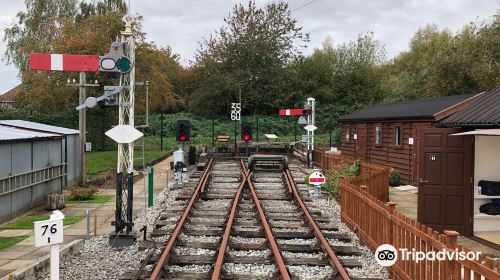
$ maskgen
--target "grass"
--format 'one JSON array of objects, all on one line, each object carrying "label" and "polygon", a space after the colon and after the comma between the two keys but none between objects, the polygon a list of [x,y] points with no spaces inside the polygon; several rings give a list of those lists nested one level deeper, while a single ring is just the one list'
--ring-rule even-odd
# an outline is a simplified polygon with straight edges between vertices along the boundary
[{"label": "grass", "polygon": [[[49,215],[27,215],[29,216],[24,216],[19,218],[12,222],[1,227],[1,229],[33,229],[34,225],[32,224],[37,221],[40,221],[49,219]],[[64,225],[70,225],[75,223],[83,219],[84,217],[85,216],[77,215],[66,215],[64,221]]]},{"label": "grass", "polygon": [[0,250],[3,250],[15,245],[20,242],[29,237],[27,236],[15,236],[13,237],[0,237]]},{"label": "grass", "polygon": [[[100,178],[102,172],[108,171],[116,168],[117,160],[117,151],[105,151],[101,152],[90,152],[86,154],[86,158],[87,176],[90,181]],[[157,148],[154,150],[145,151],[145,160],[146,164],[164,155],[169,151],[175,150],[179,148],[179,144],[175,142],[174,136],[170,135],[163,138],[163,151],[159,150],[161,141],[159,136],[147,136],[144,140],[146,146],[153,147]],[[192,135],[189,146],[201,146],[205,144],[212,146],[212,136],[196,135]],[[328,147],[329,145],[329,135],[324,133],[315,135],[316,148],[321,146]],[[135,158],[134,163],[135,166],[142,166],[142,151],[135,150],[134,155]],[[287,135],[279,134],[279,141],[289,142],[294,140],[294,135],[292,134]],[[227,134],[232,136],[231,140],[232,142],[234,137],[233,132],[229,130],[230,131],[217,131],[216,134]],[[264,134],[265,131],[259,131],[259,139],[261,142],[266,141]],[[297,140],[301,139],[301,133],[305,134],[305,130],[301,131],[297,131]],[[240,141],[239,126],[237,133],[238,133],[237,140]],[[256,132],[254,128],[254,141],[256,141]],[[137,144],[138,145],[142,144],[140,139]],[[332,140],[334,141],[334,136]]]},{"label": "grass", "polygon": [[115,196],[113,195],[94,195],[91,199],[85,200],[78,200],[70,199],[67,201],[65,202],[70,203],[98,203],[100,204],[105,203],[112,199]]},{"label": "grass", "polygon": [[[112,169],[116,168],[117,160],[117,151],[105,151],[103,152],[90,152],[86,154],[86,161],[87,173],[91,175],[96,174]],[[145,159],[146,163],[150,162],[166,154],[168,150],[161,151],[159,150],[152,150],[150,151],[145,151]],[[134,161],[134,165],[142,165],[142,158],[138,158],[143,156],[141,151],[135,151],[134,154],[135,159]]]}]

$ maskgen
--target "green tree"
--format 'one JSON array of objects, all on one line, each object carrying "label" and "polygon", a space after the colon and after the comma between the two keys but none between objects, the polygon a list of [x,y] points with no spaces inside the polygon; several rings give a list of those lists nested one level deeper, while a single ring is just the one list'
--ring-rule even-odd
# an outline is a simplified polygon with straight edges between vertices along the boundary
[{"label": "green tree", "polygon": [[[277,108],[276,101],[282,99],[286,94],[282,80],[285,67],[289,61],[299,55],[301,49],[309,39],[308,34],[304,34],[297,22],[292,16],[287,3],[283,2],[271,3],[262,8],[257,7],[255,1],[249,1],[248,5],[236,4],[233,8],[229,16],[224,19],[225,24],[217,32],[201,43],[201,48],[196,57],[193,72],[197,77],[198,85],[192,92],[193,100],[191,108],[199,112],[205,111],[207,102],[215,106],[208,108],[217,112],[227,111],[228,103],[236,101],[240,84],[243,95],[242,107],[245,112],[268,111]],[[218,100],[213,102],[214,97]]]},{"label": "green tree", "polygon": [[61,20],[72,18],[77,14],[77,0],[25,0],[26,11],[21,11],[17,13],[17,23],[5,29],[3,39],[6,43],[5,59],[8,63],[12,63],[21,71],[27,71],[29,52],[48,52],[52,50],[52,44],[59,36]]},{"label": "green tree", "polygon": [[384,86],[387,101],[433,97],[470,93],[475,93],[488,90],[500,84],[500,15],[498,12],[493,18],[484,22],[466,24],[461,31],[455,34],[446,29],[440,30],[434,25],[429,25],[415,33],[411,41],[409,51],[402,53],[393,60],[385,69],[390,73]]},{"label": "green tree", "polygon": [[336,119],[343,115],[371,104],[378,102],[383,98],[382,83],[384,73],[381,67],[385,60],[385,50],[374,38],[372,33],[357,36],[357,40],[335,46],[331,39],[327,38],[320,49],[316,49],[311,56],[296,60],[288,66],[290,91],[295,93],[290,96],[288,103],[296,103],[304,100],[310,96],[315,97],[318,103],[317,108],[319,125],[327,129],[332,129],[337,126]]}]

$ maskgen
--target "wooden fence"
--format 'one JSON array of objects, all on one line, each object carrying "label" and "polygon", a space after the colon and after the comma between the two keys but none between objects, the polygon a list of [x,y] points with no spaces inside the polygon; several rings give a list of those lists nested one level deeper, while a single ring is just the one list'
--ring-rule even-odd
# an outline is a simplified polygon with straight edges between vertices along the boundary
[{"label": "wooden fence", "polygon": [[[341,217],[343,222],[356,232],[362,243],[366,245],[373,251],[382,244],[392,244],[398,251],[398,260],[388,271],[393,279],[441,279],[445,280],[452,279],[480,280],[485,279],[500,279],[500,264],[494,265],[494,261],[489,256],[476,261],[457,259],[440,261],[436,260],[416,260],[415,255],[403,260],[399,249],[406,249],[410,254],[413,250],[427,254],[431,252],[437,253],[444,250],[449,253],[456,252],[472,252],[468,249],[461,246],[457,243],[458,232],[452,231],[445,231],[441,234],[399,213],[395,209],[396,204],[391,202],[385,203],[367,192],[369,187],[363,185],[359,186],[353,183],[353,181],[370,184],[370,175],[360,181],[352,180],[342,180],[340,192],[341,202]],[[374,172],[374,181],[379,180]]]},{"label": "wooden fence", "polygon": [[[351,179],[351,183],[358,186],[364,185],[368,187],[367,192],[382,201],[387,202],[389,198],[389,169],[388,167],[360,160],[361,168],[361,175],[355,178]],[[312,156],[314,164],[319,167],[324,171],[329,170],[333,165],[346,164],[353,164],[356,160],[355,158],[327,153],[323,150],[314,150]]]}]

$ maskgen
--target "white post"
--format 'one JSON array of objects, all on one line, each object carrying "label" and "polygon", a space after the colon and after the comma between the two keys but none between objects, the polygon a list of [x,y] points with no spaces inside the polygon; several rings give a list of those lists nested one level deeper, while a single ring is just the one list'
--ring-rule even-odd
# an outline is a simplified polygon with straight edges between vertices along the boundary
[{"label": "white post", "polygon": [[50,246],[50,280],[59,280],[59,248],[60,248],[59,244],[55,244]]},{"label": "white post", "polygon": [[[315,98],[311,98],[313,97],[307,99],[311,106],[312,111],[311,116],[311,124],[314,125],[315,125]],[[314,150],[314,130],[312,130],[311,133],[311,151]]]}]

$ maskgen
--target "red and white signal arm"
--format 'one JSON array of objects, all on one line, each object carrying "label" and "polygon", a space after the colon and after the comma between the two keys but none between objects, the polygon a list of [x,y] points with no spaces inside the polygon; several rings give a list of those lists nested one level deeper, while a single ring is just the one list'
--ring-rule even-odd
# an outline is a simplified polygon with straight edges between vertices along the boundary
[{"label": "red and white signal arm", "polygon": [[325,183],[325,177],[321,172],[315,171],[311,173],[309,177],[309,184],[316,185],[320,185]]},{"label": "red and white signal arm", "polygon": [[96,55],[81,55],[61,54],[39,53],[30,53],[30,70],[74,71],[81,72],[99,72],[99,65],[100,57]]}]

